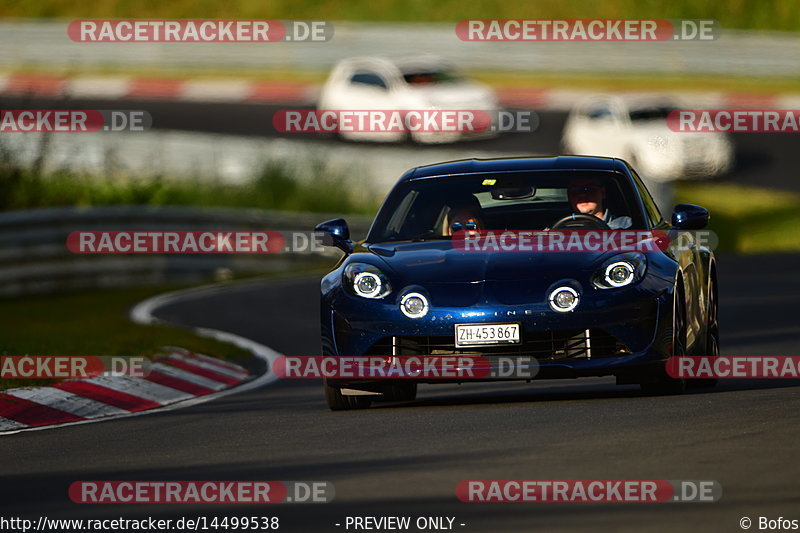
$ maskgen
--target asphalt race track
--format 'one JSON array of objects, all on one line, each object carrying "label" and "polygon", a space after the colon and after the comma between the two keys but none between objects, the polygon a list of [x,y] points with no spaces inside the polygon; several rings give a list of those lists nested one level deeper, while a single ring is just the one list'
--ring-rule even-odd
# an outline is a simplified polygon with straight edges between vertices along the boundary
[{"label": "asphalt race track", "polygon": [[[616,387],[610,378],[526,383],[421,386],[419,400],[406,404],[380,404],[366,411],[331,412],[326,409],[318,381],[283,381],[261,389],[185,409],[129,419],[13,435],[0,439],[3,473],[0,495],[5,515],[89,518],[278,515],[284,531],[344,531],[343,522],[347,515],[455,516],[456,529],[468,532],[531,531],[737,531],[741,516],[797,517],[800,495],[797,444],[800,440],[800,398],[796,381],[756,380],[724,382],[716,389],[677,396],[647,397],[634,386]],[[723,256],[719,258],[722,352],[728,355],[785,355],[797,353],[800,255],[743,257]],[[237,333],[292,355],[318,354],[318,277],[233,284],[227,292],[189,298],[157,310],[156,315],[177,324],[212,327]],[[334,503],[261,506],[78,505],[68,501],[67,488],[75,480],[324,480],[336,483]],[[455,484],[466,479],[660,479],[717,480],[722,484],[723,498],[717,503],[614,504],[467,504],[455,499]]]},{"label": "asphalt race track", "polygon": [[[158,129],[266,137],[284,136],[294,139],[320,139],[318,134],[289,134],[276,132],[272,124],[273,113],[282,109],[302,109],[304,106],[288,105],[176,102],[145,100],[58,99],[27,96],[23,97],[1,96],[0,108],[19,109],[134,109],[147,110],[153,118],[153,127]],[[795,191],[800,191],[800,182],[797,178],[796,149],[799,135],[780,133],[739,133],[731,135],[737,151],[736,169],[719,180],[749,185]],[[486,150],[505,152],[510,155],[555,154],[560,152],[560,139],[567,113],[556,111],[539,112],[540,123],[537,131],[529,133],[509,133],[490,139],[465,142],[456,145],[465,149]],[[330,137],[329,142],[342,142]],[[416,146],[423,151],[427,146]]]}]

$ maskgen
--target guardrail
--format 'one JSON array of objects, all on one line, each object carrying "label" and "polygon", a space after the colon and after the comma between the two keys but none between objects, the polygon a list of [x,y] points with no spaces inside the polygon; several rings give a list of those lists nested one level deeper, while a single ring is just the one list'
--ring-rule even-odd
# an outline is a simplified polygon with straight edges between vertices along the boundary
[{"label": "guardrail", "polygon": [[412,167],[471,157],[488,158],[521,154],[474,148],[469,142],[421,147],[378,143],[353,143],[281,138],[262,138],[177,131],[152,130],[148,132],[29,133],[0,135],[0,156],[5,154],[14,165],[27,169],[41,163],[43,173],[62,171],[105,177],[111,172],[119,172],[132,177],[164,175],[169,179],[192,178],[202,180],[217,180],[227,184],[236,185],[249,182],[270,165],[276,165],[298,180],[314,181],[322,174],[342,178],[351,194],[358,199],[381,200],[401,175]]},{"label": "guardrail", "polygon": [[[209,231],[257,230],[264,231],[312,231],[315,225],[336,215],[282,212],[252,209],[128,206],[82,208],[53,208],[6,212],[0,213],[0,298],[81,289],[191,282],[217,277],[222,278],[232,275],[248,275],[295,268],[333,261],[340,253],[331,247],[319,252],[310,248],[299,252],[270,254],[213,254],[191,255],[169,254],[145,255],[77,255],[69,251],[66,245],[67,236],[73,231],[83,230],[154,231],[160,230]],[[363,216],[348,216],[353,238],[364,238],[371,219]]]}]

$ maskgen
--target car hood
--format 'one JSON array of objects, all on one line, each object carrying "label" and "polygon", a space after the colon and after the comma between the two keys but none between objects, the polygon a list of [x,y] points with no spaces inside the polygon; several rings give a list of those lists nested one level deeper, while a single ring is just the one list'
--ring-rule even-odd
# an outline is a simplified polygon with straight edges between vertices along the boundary
[{"label": "car hood", "polygon": [[557,282],[574,280],[585,287],[590,276],[611,253],[582,253],[466,252],[453,248],[451,241],[429,241],[373,244],[365,247],[375,258],[379,258],[396,289],[414,286],[422,287],[431,295],[436,305],[457,306],[498,303],[509,305],[518,305],[544,301],[548,289]]},{"label": "car hood", "polygon": [[677,132],[670,129],[664,121],[652,120],[654,121],[642,121],[632,123],[632,131],[639,135],[649,138],[654,137],[660,137],[677,142],[693,142],[708,140],[714,140],[720,136],[719,132]]},{"label": "car hood", "polygon": [[549,272],[556,272],[565,277],[579,276],[582,271],[593,271],[596,266],[609,253],[573,252],[533,253],[527,252],[466,252],[455,248],[449,240],[436,241],[385,243],[368,245],[367,249],[382,260],[394,274],[411,283],[438,282],[457,283],[467,283],[479,281],[508,280],[522,281],[531,279]]}]

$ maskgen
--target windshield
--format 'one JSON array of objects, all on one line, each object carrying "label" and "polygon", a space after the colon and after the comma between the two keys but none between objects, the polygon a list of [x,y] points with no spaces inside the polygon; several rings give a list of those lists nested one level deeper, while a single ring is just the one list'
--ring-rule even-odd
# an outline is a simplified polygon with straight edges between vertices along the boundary
[{"label": "windshield", "polygon": [[641,121],[664,120],[666,119],[670,112],[674,111],[675,107],[665,105],[663,106],[656,106],[633,109],[629,111],[629,116],[631,121]]},{"label": "windshield", "polygon": [[403,77],[407,83],[414,85],[423,84],[449,83],[461,81],[462,77],[454,71],[443,69],[427,69],[423,70],[419,70],[404,72]]},{"label": "windshield", "polygon": [[547,171],[549,172],[482,174],[459,177],[432,178],[407,181],[394,189],[379,213],[366,241],[375,242],[448,239],[459,229],[500,230],[540,230],[548,228],[563,217],[585,211],[586,194],[595,202],[594,209],[608,220],[630,218],[619,229],[645,229],[645,223],[630,183],[619,174],[603,171]]}]

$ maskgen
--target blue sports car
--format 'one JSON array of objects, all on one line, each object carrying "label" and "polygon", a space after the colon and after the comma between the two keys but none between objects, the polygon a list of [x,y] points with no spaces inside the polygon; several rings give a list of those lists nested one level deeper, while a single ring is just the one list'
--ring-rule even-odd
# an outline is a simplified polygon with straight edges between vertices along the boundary
[{"label": "blue sports car", "polygon": [[[639,384],[646,393],[672,393],[684,391],[685,381],[668,375],[665,363],[671,356],[719,354],[716,259],[699,235],[710,217],[703,207],[685,204],[675,206],[670,222],[665,221],[639,176],[623,159],[565,156],[460,160],[410,169],[400,178],[380,209],[364,241],[352,243],[346,221],[334,219],[316,226],[325,243],[340,248],[345,255],[321,281],[321,326],[323,357],[357,356],[479,356],[490,363],[522,356],[534,361],[535,374],[510,374],[513,379],[567,378],[615,375],[618,384]],[[412,401],[416,396],[418,382],[463,382],[469,379],[388,379],[334,376],[324,380],[325,397],[332,410],[366,408],[374,401]],[[602,240],[601,235],[625,232],[652,237],[649,248],[589,246]],[[564,240],[537,247],[521,247],[521,236],[550,236],[577,234],[576,248],[562,247]],[[493,369],[481,379],[506,379]],[[499,246],[496,235],[514,237]],[[710,386],[713,380],[691,383]]]}]

